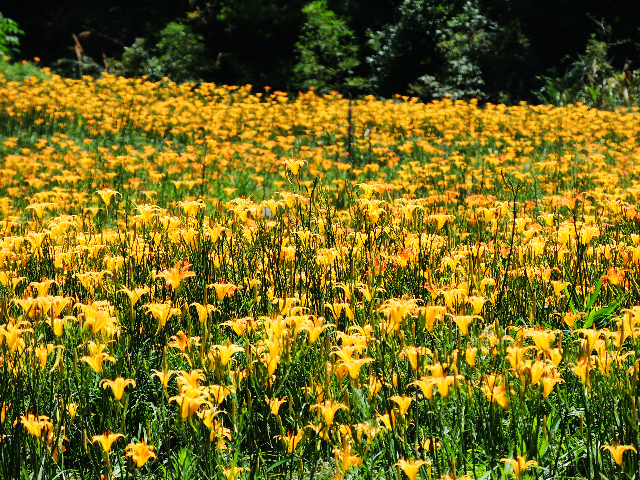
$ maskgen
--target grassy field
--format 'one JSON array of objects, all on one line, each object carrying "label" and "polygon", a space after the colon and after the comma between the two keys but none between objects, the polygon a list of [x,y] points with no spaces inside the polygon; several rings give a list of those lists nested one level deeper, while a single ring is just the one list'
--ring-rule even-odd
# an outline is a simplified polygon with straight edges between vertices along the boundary
[{"label": "grassy field", "polygon": [[28,479],[256,479],[575,478],[638,479],[640,340],[640,115],[637,111],[601,112],[579,105],[566,107],[485,105],[446,101],[425,105],[412,98],[345,100],[336,94],[320,98],[311,92],[294,97],[264,89],[88,77],[80,81],[52,76],[18,82],[0,81],[0,477]]}]

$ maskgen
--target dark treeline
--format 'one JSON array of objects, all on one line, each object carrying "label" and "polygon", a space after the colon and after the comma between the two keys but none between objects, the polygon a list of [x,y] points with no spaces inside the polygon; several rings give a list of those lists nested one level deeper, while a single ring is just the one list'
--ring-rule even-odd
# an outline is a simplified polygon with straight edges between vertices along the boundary
[{"label": "dark treeline", "polygon": [[101,0],[26,0],[6,3],[0,10],[4,16],[16,20],[25,34],[21,39],[20,55],[27,60],[38,56],[43,64],[64,75],[97,74],[102,71],[128,76],[168,77],[176,81],[212,81],[220,84],[265,86],[284,91],[295,91],[314,87],[322,93],[334,90],[355,96],[370,93],[386,97],[398,94],[418,96],[424,99],[450,97],[509,103],[521,101],[560,103],[579,100],[606,108],[615,87],[619,102],[636,104],[640,81],[634,73],[640,66],[640,2],[634,0],[452,0],[441,3],[423,0]]}]

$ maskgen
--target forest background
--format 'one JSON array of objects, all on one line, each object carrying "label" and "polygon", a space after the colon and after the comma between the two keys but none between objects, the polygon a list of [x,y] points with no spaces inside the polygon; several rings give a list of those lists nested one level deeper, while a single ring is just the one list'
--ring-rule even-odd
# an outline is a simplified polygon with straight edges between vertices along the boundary
[{"label": "forest background", "polygon": [[389,97],[395,94],[416,96],[426,101],[448,95],[454,99],[478,98],[482,102],[513,104],[522,101],[560,105],[579,101],[603,109],[640,104],[640,4],[635,0],[474,0],[438,2],[423,0],[168,0],[116,0],[89,2],[77,0],[26,0],[4,4],[0,12],[18,23],[20,47],[13,52],[13,60],[40,58],[39,66],[48,66],[63,76],[97,75],[105,71],[119,75],[157,80],[167,77],[176,82],[214,82],[218,84],[268,86],[275,90],[294,92],[314,87],[318,93],[338,92],[355,97],[366,94]]}]

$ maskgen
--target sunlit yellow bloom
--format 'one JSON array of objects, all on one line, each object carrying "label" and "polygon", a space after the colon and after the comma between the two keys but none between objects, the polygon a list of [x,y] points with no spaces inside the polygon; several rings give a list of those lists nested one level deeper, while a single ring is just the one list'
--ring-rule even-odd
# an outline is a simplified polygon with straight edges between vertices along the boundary
[{"label": "sunlit yellow bloom", "polygon": [[566,287],[570,285],[570,283],[569,282],[559,281],[555,280],[551,281],[553,288],[554,294],[555,296],[559,296],[565,288]]},{"label": "sunlit yellow bloom", "polygon": [[508,399],[506,393],[506,388],[502,385],[492,384],[488,385],[484,383],[481,388],[487,399],[492,403],[497,403],[501,407],[505,409],[508,408]]},{"label": "sunlit yellow bloom", "polygon": [[308,336],[309,344],[313,344],[326,329],[336,326],[332,323],[324,323],[325,320],[324,317],[316,317],[314,320],[310,318],[305,320],[296,326],[295,332],[296,334],[301,331],[304,330],[308,331]]},{"label": "sunlit yellow bloom", "polygon": [[182,264],[181,265],[179,261],[175,266],[156,274],[156,278],[163,278],[166,282],[166,284],[171,286],[174,291],[178,289],[184,279],[196,276],[195,272],[189,271],[190,264],[186,263]]},{"label": "sunlit yellow bloom", "polygon": [[210,442],[217,438],[217,447],[220,449],[224,449],[226,445],[226,440],[232,440],[231,430],[223,426],[221,422],[215,419],[215,417],[223,412],[212,409],[208,409],[198,414],[202,420],[205,426],[207,426],[210,430]]},{"label": "sunlit yellow bloom", "polygon": [[361,465],[363,460],[357,455],[352,453],[350,444],[346,443],[343,447],[343,449],[335,448],[334,447],[333,451],[335,458],[336,465],[340,467],[342,471],[346,471],[352,467],[356,467]]},{"label": "sunlit yellow bloom", "polygon": [[144,439],[142,442],[128,444],[125,449],[127,457],[130,457],[135,464],[137,468],[142,468],[148,460],[152,458],[156,458],[156,454],[153,452],[154,448],[152,445],[148,445]]},{"label": "sunlit yellow bloom", "polygon": [[482,319],[482,317],[475,315],[451,315],[454,321],[460,330],[460,333],[465,336],[469,336],[469,326],[473,320],[478,319]]},{"label": "sunlit yellow bloom", "polygon": [[130,303],[132,307],[137,303],[141,296],[149,292],[148,287],[141,287],[131,290],[127,287],[123,287],[120,291],[125,293],[129,297]]},{"label": "sunlit yellow bloom", "polygon": [[116,364],[116,359],[112,356],[107,353],[103,352],[99,352],[88,356],[84,356],[80,359],[85,362],[97,373],[101,375],[103,372],[103,362],[109,361]]},{"label": "sunlit yellow bloom", "polygon": [[335,414],[339,410],[349,410],[347,406],[341,403],[334,402],[330,400],[325,400],[324,404],[316,404],[311,407],[311,409],[319,411],[323,421],[326,426],[329,426],[333,424]]},{"label": "sunlit yellow bloom", "polygon": [[400,416],[404,418],[414,398],[409,396],[404,395],[402,396],[395,395],[389,398],[393,401],[398,405]]},{"label": "sunlit yellow bloom", "polygon": [[245,351],[243,347],[228,342],[224,345],[214,345],[212,348],[216,350],[221,366],[226,366],[230,361],[232,357],[235,353],[241,352]]},{"label": "sunlit yellow bloom", "polygon": [[227,480],[235,480],[237,475],[248,469],[247,467],[241,467],[234,465],[230,465],[232,466],[225,467],[223,468],[223,472],[222,472],[224,476]]},{"label": "sunlit yellow bloom", "polygon": [[562,378],[554,376],[550,377],[543,377],[541,380],[543,388],[543,398],[547,398],[550,394],[556,384],[560,382],[565,382]]},{"label": "sunlit yellow bloom", "polygon": [[31,204],[26,207],[27,210],[33,210],[34,214],[35,214],[39,221],[42,221],[45,209],[50,209],[55,207],[55,204],[51,203],[33,203],[35,204]]},{"label": "sunlit yellow bloom", "polygon": [[302,160],[292,159],[285,159],[285,164],[287,168],[294,176],[298,175],[299,170],[301,166],[303,166],[306,162]]},{"label": "sunlit yellow bloom", "polygon": [[163,303],[153,303],[145,305],[147,312],[152,314],[154,318],[158,321],[158,327],[157,332],[159,332],[166,324],[169,318],[179,314],[180,310],[176,308],[172,308],[171,304]]},{"label": "sunlit yellow bloom", "polygon": [[288,452],[291,453],[295,451],[299,442],[301,441],[304,436],[304,429],[300,429],[296,434],[289,432],[286,436],[280,435],[273,437],[282,441],[286,446]]},{"label": "sunlit yellow bloom", "polygon": [[572,368],[572,371],[581,379],[583,383],[587,383],[589,379],[589,374],[592,369],[592,367],[589,362],[585,360],[582,360]]},{"label": "sunlit yellow bloom", "polygon": [[203,390],[198,388],[185,387],[181,389],[181,394],[169,398],[169,402],[175,402],[179,404],[181,409],[181,415],[183,419],[186,419],[197,413],[201,406],[206,406],[211,407],[211,403]]},{"label": "sunlit yellow bloom", "polygon": [[154,370],[150,370],[153,372],[152,376],[154,376],[158,378],[162,384],[165,391],[167,390],[168,383],[173,375],[174,375],[179,372],[173,370],[163,371],[161,371],[153,369]]},{"label": "sunlit yellow bloom", "polygon": [[545,351],[550,350],[551,342],[555,341],[556,335],[553,331],[543,330],[527,330],[523,336],[532,338],[535,344],[540,350]]},{"label": "sunlit yellow bloom", "polygon": [[2,406],[0,409],[0,423],[4,424],[6,419],[6,415],[7,411],[10,406],[10,404],[6,404],[6,402],[3,402]]},{"label": "sunlit yellow bloom", "polygon": [[208,391],[214,401],[215,400],[219,406],[230,393],[231,393],[232,389],[221,385],[211,385],[208,387]]},{"label": "sunlit yellow bloom", "polygon": [[501,461],[512,466],[513,472],[517,480],[523,472],[530,466],[537,466],[538,464],[535,460],[531,460],[527,461],[525,457],[517,454],[517,460],[512,459],[502,458]]},{"label": "sunlit yellow bloom", "polygon": [[114,190],[110,189],[106,188],[108,189],[103,189],[96,192],[100,197],[103,201],[108,208],[114,195],[121,195],[120,193]]},{"label": "sunlit yellow bloom", "polygon": [[101,435],[97,435],[92,437],[92,443],[99,442],[104,452],[107,453],[109,452],[113,444],[118,438],[123,437],[124,439],[124,435],[119,433],[113,434],[107,431]]},{"label": "sunlit yellow bloom", "polygon": [[30,324],[27,322],[19,322],[14,324],[11,321],[4,325],[0,326],[0,346],[5,342],[10,352],[21,351],[24,349],[25,345],[23,334],[29,332],[33,332],[33,329],[29,328]]},{"label": "sunlit yellow bloom", "polygon": [[412,459],[408,460],[401,459],[395,465],[399,467],[407,476],[411,480],[416,480],[420,467],[429,463],[423,460],[418,460]]},{"label": "sunlit yellow bloom", "polygon": [[218,302],[222,302],[225,297],[232,297],[237,289],[237,286],[229,283],[215,283],[207,287],[214,287],[216,291]]},{"label": "sunlit yellow bloom", "polygon": [[71,402],[66,405],[66,408],[72,421],[75,418],[77,410],[79,406],[79,404],[75,402]]},{"label": "sunlit yellow bloom", "polygon": [[419,355],[423,355],[427,350],[423,347],[417,347],[413,345],[409,345],[401,352],[401,356],[405,357],[408,359],[411,366],[414,370],[418,370],[418,365]]},{"label": "sunlit yellow bloom", "polygon": [[287,397],[284,397],[280,399],[273,397],[275,398],[269,399],[266,395],[265,397],[265,401],[269,406],[273,415],[277,416],[280,408],[282,404],[288,401]]},{"label": "sunlit yellow bloom", "polygon": [[412,382],[407,385],[414,385],[420,388],[425,398],[432,401],[433,395],[433,389],[434,385],[433,378],[427,377],[423,377],[420,379]]},{"label": "sunlit yellow bloom", "polygon": [[636,453],[636,447],[629,445],[621,445],[617,444],[612,446],[610,445],[605,445],[600,448],[608,450],[611,454],[614,460],[619,466],[623,467],[623,456],[624,452],[630,450]]},{"label": "sunlit yellow bloom", "polygon": [[415,299],[404,300],[398,299],[389,299],[379,309],[387,318],[391,327],[392,331],[398,331],[405,317],[411,315],[415,315],[418,308],[417,303]]},{"label": "sunlit yellow bloom", "polygon": [[136,382],[132,379],[125,379],[121,377],[118,377],[114,380],[110,380],[106,379],[101,380],[100,385],[105,388],[110,387],[112,390],[114,397],[116,401],[120,401],[124,394],[124,390],[127,385],[131,385],[134,389],[136,386]]},{"label": "sunlit yellow bloom", "polygon": [[[35,437],[40,438],[44,438],[49,432],[53,430],[53,425],[51,421],[48,417],[44,415],[36,416],[30,413],[26,417],[21,415],[21,423],[29,433]],[[43,429],[44,431],[44,437],[43,434]]]}]

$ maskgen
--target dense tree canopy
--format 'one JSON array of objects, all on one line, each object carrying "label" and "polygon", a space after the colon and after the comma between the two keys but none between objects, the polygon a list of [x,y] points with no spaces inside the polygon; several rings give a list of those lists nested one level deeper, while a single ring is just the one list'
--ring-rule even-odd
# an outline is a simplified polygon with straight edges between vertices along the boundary
[{"label": "dense tree canopy", "polygon": [[[425,99],[445,96],[514,103],[523,100],[534,101],[568,80],[576,90],[587,92],[604,73],[627,75],[617,83],[638,83],[631,75],[640,63],[640,7],[636,0],[601,1],[597,0],[456,0],[441,2],[426,0],[332,0],[320,1],[298,0],[161,0],[82,2],[75,0],[26,0],[3,5],[1,14],[16,21],[25,34],[21,38],[20,54],[15,59],[38,57],[65,75],[78,75],[77,44],[82,48],[81,70],[85,75],[105,71],[127,75],[165,76],[177,81],[211,81],[223,84],[250,84],[291,91],[316,86],[321,92],[334,89],[346,94],[417,95]],[[576,78],[576,63],[594,60],[593,55],[603,62],[601,75]],[[593,42],[600,42],[599,54]]]}]

